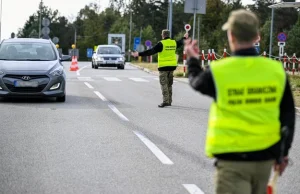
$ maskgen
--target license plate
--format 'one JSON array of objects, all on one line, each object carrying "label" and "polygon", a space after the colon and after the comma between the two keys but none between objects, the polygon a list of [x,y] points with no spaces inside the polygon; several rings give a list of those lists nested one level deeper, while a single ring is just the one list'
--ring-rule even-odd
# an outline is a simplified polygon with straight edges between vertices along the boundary
[{"label": "license plate", "polygon": [[107,63],[112,64],[116,62],[114,61],[111,60],[107,61]]},{"label": "license plate", "polygon": [[14,81],[14,86],[17,87],[38,87],[38,82],[32,81]]}]

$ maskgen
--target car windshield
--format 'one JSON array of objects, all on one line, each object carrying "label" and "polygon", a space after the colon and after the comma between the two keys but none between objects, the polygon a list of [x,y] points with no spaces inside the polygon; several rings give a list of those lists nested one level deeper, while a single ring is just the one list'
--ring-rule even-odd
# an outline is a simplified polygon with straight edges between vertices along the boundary
[{"label": "car windshield", "polygon": [[119,48],[113,47],[100,47],[98,50],[98,54],[121,54],[121,50]]},{"label": "car windshield", "polygon": [[4,42],[1,44],[0,51],[0,60],[21,61],[27,61],[25,60],[32,61],[50,61],[58,59],[50,43],[46,43],[28,42]]}]

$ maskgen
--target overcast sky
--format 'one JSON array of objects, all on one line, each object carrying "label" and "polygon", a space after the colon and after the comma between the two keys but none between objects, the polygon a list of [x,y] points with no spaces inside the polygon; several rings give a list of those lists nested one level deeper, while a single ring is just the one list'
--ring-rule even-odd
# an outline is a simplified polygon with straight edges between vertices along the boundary
[{"label": "overcast sky", "polygon": [[[17,33],[18,29],[23,27],[24,24],[28,18],[31,14],[35,13],[38,7],[40,0],[2,0],[3,3],[2,8],[3,12],[2,17],[2,22],[1,39],[9,38],[12,31],[13,32]],[[67,17],[72,15],[76,16],[80,9],[84,7],[85,5],[99,0],[43,0],[45,4],[53,9],[58,9],[61,15],[63,15]],[[108,0],[100,0],[101,4],[101,10],[108,6]],[[253,3],[253,0],[243,0],[243,3],[246,4]]]}]

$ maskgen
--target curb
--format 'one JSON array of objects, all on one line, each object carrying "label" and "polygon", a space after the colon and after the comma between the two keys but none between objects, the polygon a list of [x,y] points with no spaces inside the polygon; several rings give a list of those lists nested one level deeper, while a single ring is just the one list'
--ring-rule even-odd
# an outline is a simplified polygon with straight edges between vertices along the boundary
[{"label": "curb", "polygon": [[[128,63],[128,64],[141,70],[150,74],[154,75],[159,76],[159,73],[157,71],[153,71],[143,67],[141,67],[137,65],[131,64],[133,63]],[[178,78],[174,78],[174,80],[179,81],[179,82],[188,84],[188,82],[181,80],[183,79]]]},{"label": "curb", "polygon": [[299,113],[300,113],[300,108],[299,107],[295,107],[296,112]]}]

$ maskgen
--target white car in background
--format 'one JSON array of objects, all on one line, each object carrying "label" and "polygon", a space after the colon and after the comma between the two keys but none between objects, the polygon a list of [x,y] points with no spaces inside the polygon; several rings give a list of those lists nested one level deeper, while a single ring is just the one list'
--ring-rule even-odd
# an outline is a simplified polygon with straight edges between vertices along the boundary
[{"label": "white car in background", "polygon": [[124,52],[123,54],[119,46],[113,45],[99,45],[94,53],[92,57],[92,68],[98,69],[100,67],[116,67],[119,69],[124,69],[125,67],[125,61]]}]

